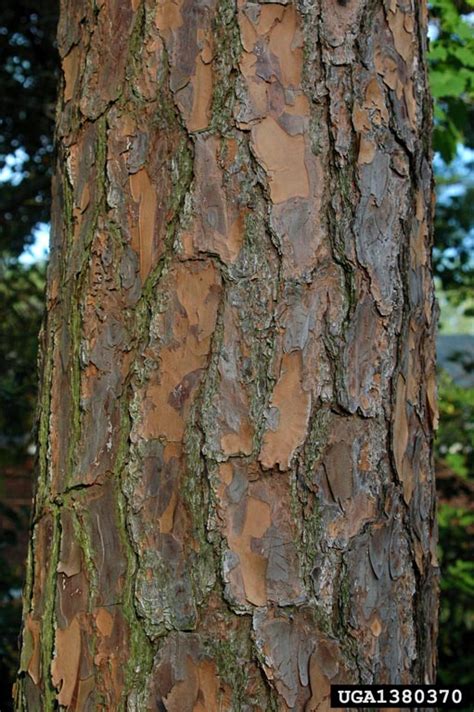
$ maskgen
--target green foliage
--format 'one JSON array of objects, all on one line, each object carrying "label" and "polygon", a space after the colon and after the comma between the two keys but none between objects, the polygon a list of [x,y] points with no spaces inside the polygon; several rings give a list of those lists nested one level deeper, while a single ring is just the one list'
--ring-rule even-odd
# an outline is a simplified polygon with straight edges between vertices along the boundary
[{"label": "green foliage", "polygon": [[44,306],[45,265],[40,264],[25,266],[15,260],[0,260],[0,517],[2,528],[0,536],[0,709],[6,712],[11,709],[11,682],[15,677],[18,660],[18,649],[17,642],[21,619],[21,601],[20,592],[23,584],[24,570],[23,552],[30,513],[29,507],[13,508],[4,503],[2,496],[8,488],[12,468],[26,476],[29,474],[25,464],[28,446],[32,441],[33,418],[37,387],[37,375],[36,362],[38,346],[38,334]]},{"label": "green foliage", "polygon": [[474,512],[462,507],[457,507],[441,503],[439,509],[439,530],[441,557],[441,603],[438,646],[439,654],[439,682],[446,684],[472,684],[472,672],[474,668],[474,651],[470,643],[474,629],[474,549],[473,545],[474,523]]},{"label": "green foliage", "polygon": [[[474,236],[474,182],[465,184],[464,189],[448,198],[439,198],[435,216],[435,231],[436,241],[433,251],[433,264],[435,273],[440,280],[443,289],[454,304],[467,303],[470,295],[472,297],[474,286],[474,258],[473,254]],[[442,183],[437,190],[442,194],[443,188]]]},{"label": "green foliage", "polygon": [[37,386],[36,358],[38,346],[38,336],[44,305],[45,266],[40,264],[26,266],[16,261],[2,261],[0,265],[0,462],[9,462],[25,456],[25,448],[31,441],[31,434]]},{"label": "green foliage", "polygon": [[447,373],[441,372],[438,379],[438,402],[440,414],[440,425],[435,444],[435,460],[446,462],[459,477],[468,477],[469,473],[473,474],[474,468],[474,389],[461,387],[454,383]]},{"label": "green foliage", "polygon": [[430,0],[430,17],[438,32],[436,39],[431,41],[429,54],[431,90],[435,101],[435,110],[434,147],[446,162],[450,162],[454,157],[459,143],[469,146],[474,146],[474,26],[460,13],[467,13],[474,10],[474,0],[462,3],[452,0]]},{"label": "green foliage", "polygon": [[470,642],[474,628],[474,548],[473,541],[474,527],[473,484],[474,426],[474,389],[456,386],[445,373],[441,373],[439,380],[440,425],[436,445],[439,503],[438,514],[441,575],[441,603],[438,646],[439,654],[439,682],[443,684],[471,684],[474,667],[474,651]]},{"label": "green foliage", "polygon": [[[474,11],[474,0],[430,0],[430,20],[435,30],[436,38],[430,42],[429,60],[431,89],[434,97],[434,119],[433,144],[435,151],[439,152],[445,164],[438,167],[437,174],[438,202],[435,220],[435,246],[433,252],[433,263],[434,271],[449,299],[458,304],[466,300],[474,287],[473,227],[474,223],[474,184],[462,176],[457,175],[446,166],[452,162],[461,143],[467,148],[474,147],[474,25],[468,18],[468,14]],[[450,183],[459,187],[457,194],[447,194],[446,187]]]}]

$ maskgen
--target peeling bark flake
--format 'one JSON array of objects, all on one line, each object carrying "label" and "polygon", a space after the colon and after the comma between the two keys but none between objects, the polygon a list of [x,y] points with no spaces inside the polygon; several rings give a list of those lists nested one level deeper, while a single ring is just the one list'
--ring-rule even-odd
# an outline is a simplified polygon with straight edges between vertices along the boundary
[{"label": "peeling bark flake", "polygon": [[138,203],[139,217],[136,238],[132,241],[132,245],[138,254],[140,261],[140,273],[143,282],[146,279],[153,264],[155,255],[156,247],[154,244],[155,226],[155,217],[157,204],[156,189],[152,184],[148,175],[145,169],[142,169],[130,176],[130,183],[132,196],[135,202]]},{"label": "peeling bark flake", "polygon": [[309,183],[305,160],[304,136],[289,136],[277,123],[273,118],[267,117],[257,124],[252,133],[254,148],[258,158],[269,176],[271,198],[273,203],[279,204],[293,197],[309,197]]},{"label": "peeling bark flake", "polygon": [[76,617],[66,629],[56,629],[55,648],[55,657],[52,662],[51,668],[52,680],[54,686],[59,689],[57,697],[59,704],[66,706],[70,706],[78,680],[80,664],[81,650],[81,639],[80,626]]},{"label": "peeling bark flake", "polygon": [[265,469],[270,469],[278,464],[279,470],[287,470],[290,466],[292,458],[297,448],[304,442],[309,420],[311,400],[310,394],[303,390],[301,382],[302,370],[301,352],[293,352],[283,356],[279,378],[274,390],[271,402],[271,408],[275,409],[278,423],[274,428],[268,427],[265,433],[259,459]]}]

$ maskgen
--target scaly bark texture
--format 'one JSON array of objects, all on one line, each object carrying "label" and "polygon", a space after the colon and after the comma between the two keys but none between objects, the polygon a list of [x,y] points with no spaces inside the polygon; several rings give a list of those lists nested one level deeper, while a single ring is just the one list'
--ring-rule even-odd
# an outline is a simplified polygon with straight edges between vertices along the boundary
[{"label": "scaly bark texture", "polygon": [[16,694],[17,710],[151,710],[175,712],[327,710],[331,682],[431,682],[434,676],[437,602],[431,443],[435,417],[434,304],[430,265],[432,182],[430,166],[430,105],[426,82],[426,5],[424,0],[129,0],[63,0],[58,36],[64,78],[57,124],[58,166],[54,183],[53,237],[43,344],[43,370],[39,420],[39,475],[25,599],[22,659]]}]

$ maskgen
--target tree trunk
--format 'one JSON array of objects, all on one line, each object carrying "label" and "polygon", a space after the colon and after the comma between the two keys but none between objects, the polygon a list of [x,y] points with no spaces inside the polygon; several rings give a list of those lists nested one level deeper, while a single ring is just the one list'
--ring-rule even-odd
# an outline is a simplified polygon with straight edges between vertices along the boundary
[{"label": "tree trunk", "polygon": [[63,0],[58,40],[64,76],[57,126],[58,166],[54,182],[53,223],[39,413],[39,475],[26,588],[21,669],[16,689],[17,710],[165,710],[169,712],[327,710],[330,685],[338,682],[417,683],[434,681],[437,602],[432,437],[435,416],[434,303],[430,264],[432,185],[430,162],[431,107],[426,82],[426,3],[413,0],[301,0],[260,3],[241,0]]}]

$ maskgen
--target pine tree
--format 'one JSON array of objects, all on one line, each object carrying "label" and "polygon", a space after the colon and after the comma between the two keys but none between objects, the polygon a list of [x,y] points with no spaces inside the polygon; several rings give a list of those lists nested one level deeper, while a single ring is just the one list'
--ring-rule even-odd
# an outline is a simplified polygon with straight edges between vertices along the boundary
[{"label": "pine tree", "polygon": [[187,712],[328,710],[330,685],[338,682],[417,683],[434,681],[437,600],[432,439],[436,416],[433,335],[436,322],[431,274],[432,179],[430,165],[431,106],[426,83],[426,3],[407,0],[301,0],[264,3],[218,0],[63,0],[58,38],[64,76],[57,122],[57,165],[53,186],[53,239],[48,281],[48,309],[43,331],[37,490],[25,597],[22,660],[16,691],[16,710],[110,710]]}]

